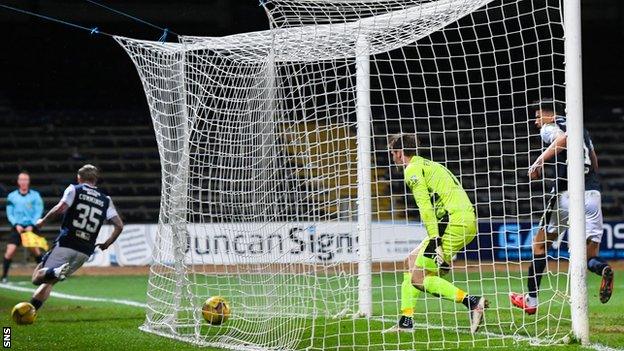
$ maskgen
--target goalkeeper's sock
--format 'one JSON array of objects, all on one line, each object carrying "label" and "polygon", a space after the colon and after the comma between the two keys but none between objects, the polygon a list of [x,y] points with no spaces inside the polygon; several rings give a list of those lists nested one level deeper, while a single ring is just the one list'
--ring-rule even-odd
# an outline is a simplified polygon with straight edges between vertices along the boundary
[{"label": "goalkeeper's sock", "polygon": [[592,257],[588,259],[588,261],[587,266],[590,271],[598,275],[602,276],[604,268],[608,266],[608,265],[605,261],[598,257]]},{"label": "goalkeeper's sock", "polygon": [[401,287],[401,315],[408,317],[412,317],[413,315],[415,306],[420,293],[420,290],[419,290],[413,286],[411,281],[412,275],[411,273],[403,273],[403,281]]},{"label": "goalkeeper's sock", "polygon": [[448,300],[458,302],[462,302],[467,295],[467,293],[453,285],[452,283],[438,276],[433,275],[424,277],[423,284],[425,291],[434,295],[439,296]]},{"label": "goalkeeper's sock", "polygon": [[546,266],[546,258],[545,254],[543,255],[535,255],[528,272],[528,278],[527,283],[528,291],[528,295],[533,298],[537,298],[539,288],[541,283],[541,279]]},{"label": "goalkeeper's sock", "polygon": [[33,297],[34,298],[31,298],[30,302],[35,308],[37,311],[43,305],[43,301],[37,299]]},{"label": "goalkeeper's sock", "polygon": [[3,270],[2,277],[3,279],[7,277],[8,276],[8,272],[11,265],[12,261],[11,259],[4,258],[3,265]]}]

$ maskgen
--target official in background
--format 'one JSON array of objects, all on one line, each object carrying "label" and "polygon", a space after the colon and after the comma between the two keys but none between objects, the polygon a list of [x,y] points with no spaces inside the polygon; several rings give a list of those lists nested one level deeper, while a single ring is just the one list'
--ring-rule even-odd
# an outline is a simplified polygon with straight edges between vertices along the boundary
[{"label": "official in background", "polygon": [[[30,188],[30,176],[28,172],[23,171],[18,175],[17,182],[18,188],[9,194],[7,198],[6,211],[8,220],[12,228],[8,238],[8,242],[4,256],[3,267],[1,282],[6,283],[13,256],[14,256],[18,246],[22,244],[22,235],[26,236],[30,233],[37,233],[38,229],[35,225],[42,216],[43,212],[43,201],[41,195],[36,191]],[[33,246],[27,248],[34,256],[37,263],[41,262],[43,256],[39,247]]]}]

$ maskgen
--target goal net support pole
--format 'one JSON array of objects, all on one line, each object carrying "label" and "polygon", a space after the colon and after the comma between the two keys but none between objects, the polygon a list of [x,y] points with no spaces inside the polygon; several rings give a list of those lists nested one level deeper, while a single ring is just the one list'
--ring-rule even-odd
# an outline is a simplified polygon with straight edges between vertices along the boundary
[{"label": "goal net support pole", "polygon": [[569,237],[570,259],[570,297],[572,328],[575,337],[586,345],[589,341],[586,275],[586,247],[585,224],[584,193],[583,124],[582,83],[581,21],[581,11],[580,0],[566,0],[564,4],[565,50],[566,67],[565,72],[566,83],[567,131],[568,135],[567,144],[568,166],[568,188],[570,199],[569,216],[570,220]]},{"label": "goal net support pole", "polygon": [[372,315],[372,254],[371,231],[372,214],[371,197],[371,129],[370,88],[370,54],[367,39],[361,35],[356,42],[356,85],[357,99],[356,103],[357,125],[357,154],[358,208],[357,221],[359,259],[358,268],[358,287],[359,315],[368,317]]}]

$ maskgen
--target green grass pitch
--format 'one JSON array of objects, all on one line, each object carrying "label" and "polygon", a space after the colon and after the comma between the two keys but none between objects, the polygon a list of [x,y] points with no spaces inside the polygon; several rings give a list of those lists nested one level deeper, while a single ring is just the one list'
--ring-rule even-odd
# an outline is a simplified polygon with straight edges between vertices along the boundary
[{"label": "green grass pitch", "polygon": [[[143,308],[105,302],[77,301],[55,297],[51,297],[41,311],[35,324],[28,326],[16,326],[10,319],[10,310],[17,302],[28,301],[31,293],[11,290],[0,287],[0,319],[2,326],[12,326],[12,350],[83,350],[90,349],[113,350],[214,350],[210,348],[203,348],[142,332],[138,328],[144,321],[144,312]],[[327,328],[315,332],[315,346],[323,345],[328,349],[341,349],[337,345],[365,345],[385,343],[396,349],[422,349],[424,345],[413,342],[440,339],[442,331],[435,327],[426,332],[419,330],[413,335],[384,335],[378,332],[366,332],[370,329],[378,329],[391,326],[390,322],[383,323],[378,321],[349,321],[343,324],[334,322]],[[589,302],[591,342],[607,346],[604,350],[624,348],[624,301],[617,296],[624,288],[624,282],[617,280],[613,298],[606,306],[599,303],[595,291],[599,283],[599,277],[590,274],[588,283],[590,292]],[[73,295],[145,302],[147,277],[143,276],[76,276],[56,286],[55,291]],[[374,300],[383,294],[385,302],[376,304],[375,311],[377,317],[386,317],[391,321],[396,318],[397,307],[395,282],[400,280],[399,275],[387,273],[375,276]],[[430,298],[425,301],[421,298],[418,309],[431,311],[427,321],[423,315],[416,318],[417,323],[437,325],[448,324],[438,311],[452,311],[454,307],[452,303]],[[523,283],[521,279],[478,279],[477,274],[470,274],[471,281],[478,282],[486,293],[502,289],[501,282],[519,290]],[[497,341],[495,336],[490,336],[490,343],[475,343],[473,347],[462,344],[461,349],[486,349],[498,345],[505,345],[504,349],[524,350],[532,347],[526,342],[514,343],[508,339],[504,344]],[[514,320],[523,320],[520,310],[508,314],[503,313],[498,316],[502,326],[498,332]],[[537,350],[578,350],[585,349],[578,345],[533,347]],[[469,334],[445,330],[445,337],[452,340],[454,336],[460,339],[468,338]],[[12,285],[21,288],[32,288],[25,278],[14,278]],[[504,298],[506,292],[499,291],[491,300],[495,304],[509,304]],[[323,334],[336,334],[339,327],[343,338],[322,338]],[[350,340],[352,331],[356,332],[358,341]],[[549,296],[540,296],[542,302]],[[555,304],[551,309],[558,311]]]}]

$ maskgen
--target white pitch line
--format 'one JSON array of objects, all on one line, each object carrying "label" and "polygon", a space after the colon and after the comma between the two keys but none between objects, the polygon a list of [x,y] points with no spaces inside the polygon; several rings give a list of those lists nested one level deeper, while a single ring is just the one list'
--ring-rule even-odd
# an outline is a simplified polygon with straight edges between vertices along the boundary
[{"label": "white pitch line", "polygon": [[18,281],[20,282],[16,282],[10,283],[13,285],[29,285],[33,284],[29,281]]},{"label": "white pitch line", "polygon": [[[145,308],[147,304],[130,300],[119,299],[115,299],[96,297],[92,297],[76,295],[68,294],[57,292],[52,292],[51,295],[53,297],[77,301],[102,302]],[[11,290],[15,291],[32,293],[35,292],[35,289],[17,286],[9,284],[0,284],[1,289]]]},{"label": "white pitch line", "polygon": [[[499,334],[492,332],[477,332],[480,334],[495,338],[505,338],[528,342],[532,347],[547,346],[539,341],[543,339],[528,336]],[[469,330],[437,325],[429,325],[422,323],[414,323],[414,325],[423,328],[438,328],[440,329],[456,331],[460,333],[471,334]],[[599,351],[624,351],[624,349],[615,348],[597,343],[592,343],[582,347]],[[396,323],[396,320],[392,320],[387,318],[370,318],[373,320],[384,323]],[[562,346],[564,344],[556,344]]]},{"label": "white pitch line", "polygon": [[593,343],[589,345],[586,347],[598,351],[622,351],[622,349],[615,348],[608,346],[596,343]]},{"label": "white pitch line", "polygon": [[[147,307],[146,304],[130,300],[93,297],[74,295],[56,292],[52,292],[51,296],[58,298],[79,301],[101,302],[117,304],[143,308]],[[539,342],[540,339],[531,337],[516,335],[515,336],[495,333],[491,332],[481,332],[478,334],[483,334],[491,337],[504,338],[511,338],[517,340],[526,341],[530,343]],[[624,351],[624,349],[620,349],[596,343],[593,343],[585,347],[598,351]],[[9,284],[0,284],[0,289],[3,289],[16,291],[33,293],[35,289],[16,286]],[[416,323],[413,325],[425,328],[440,328],[442,329],[458,331],[462,333],[471,333],[467,330],[459,330],[455,328],[442,326],[430,325],[420,323]],[[374,320],[385,323],[394,321],[387,318],[371,318]]]},{"label": "white pitch line", "polygon": [[[481,332],[483,331],[477,333],[491,337],[500,338],[513,339],[517,341],[524,341],[528,342],[533,345],[540,345],[539,343],[540,339],[538,338],[519,335],[513,335],[499,334],[491,332]],[[429,325],[422,323],[414,323],[414,327],[429,328],[434,328],[439,329],[456,331],[463,334],[473,334],[467,329],[459,329],[451,327],[446,326],[434,325]],[[396,320],[392,320],[387,318],[370,318],[383,323],[396,323]]]}]

